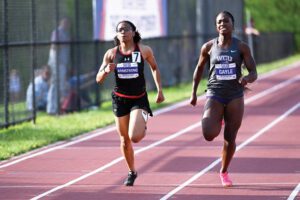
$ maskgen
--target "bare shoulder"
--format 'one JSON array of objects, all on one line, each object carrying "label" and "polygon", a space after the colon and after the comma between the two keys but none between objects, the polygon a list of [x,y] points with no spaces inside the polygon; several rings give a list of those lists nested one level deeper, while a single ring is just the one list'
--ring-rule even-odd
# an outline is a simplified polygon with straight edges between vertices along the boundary
[{"label": "bare shoulder", "polygon": [[151,47],[150,46],[139,43],[138,45],[141,52],[144,58],[146,58],[153,55],[153,52]]},{"label": "bare shoulder", "polygon": [[241,51],[241,52],[245,53],[250,52],[250,48],[249,48],[248,44],[243,41],[239,40],[238,47]]},{"label": "bare shoulder", "polygon": [[204,54],[210,54],[211,48],[213,44],[213,39],[203,44],[201,48],[201,52]]},{"label": "bare shoulder", "polygon": [[105,54],[105,58],[111,62],[113,61],[116,53],[117,47],[113,47],[115,48],[108,49]]}]

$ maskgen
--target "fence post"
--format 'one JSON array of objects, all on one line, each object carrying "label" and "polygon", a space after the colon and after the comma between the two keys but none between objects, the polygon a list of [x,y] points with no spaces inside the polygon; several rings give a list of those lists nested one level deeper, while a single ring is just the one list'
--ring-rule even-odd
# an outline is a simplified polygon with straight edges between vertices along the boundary
[{"label": "fence post", "polygon": [[[59,53],[60,49],[58,48],[57,47],[56,56],[56,64],[55,68],[56,74],[56,83],[57,87],[56,93],[57,91],[57,97],[56,102],[57,100],[57,106],[56,115],[59,115],[61,111],[61,107],[60,98],[61,100],[60,91],[60,72],[58,68],[59,68],[59,60],[58,56],[60,52]],[[55,29],[57,29],[59,25],[59,7],[58,0],[55,0]],[[58,31],[55,31],[56,35],[57,42],[56,40],[55,42],[56,44],[54,45],[60,45],[60,40],[59,36]],[[52,44],[52,41],[51,42]],[[50,47],[51,49],[51,46]]]},{"label": "fence post", "polygon": [[31,0],[31,14],[32,20],[31,27],[32,47],[31,45],[32,61],[31,69],[32,83],[32,90],[33,98],[32,96],[33,107],[32,111],[33,117],[33,122],[35,125],[36,121],[36,102],[35,85],[35,81],[34,83],[35,76],[34,71],[36,68],[37,63],[36,60],[36,26],[35,19],[36,21],[35,10],[35,0]]},{"label": "fence post", "polygon": [[4,78],[3,76],[4,84],[4,107],[5,122],[4,126],[7,128],[9,124],[9,108],[8,110],[9,102],[9,72],[8,53],[8,11],[8,5],[7,0],[4,0],[3,3],[3,8],[4,10],[3,15],[3,19],[4,41],[4,57],[3,61],[4,73],[3,72]]},{"label": "fence post", "polygon": [[[81,94],[80,84],[80,71],[79,71],[81,64],[81,56],[80,43],[76,43],[75,48],[75,52],[76,64],[75,64],[77,80],[76,83],[76,88],[78,96],[75,101],[76,103],[76,107],[80,112],[81,108],[81,102],[80,98]],[[79,29],[80,31],[79,23],[79,19],[78,14],[79,16],[79,11],[78,0],[75,0],[75,37],[77,42],[79,39]]]},{"label": "fence post", "polygon": [[[99,56],[99,40],[97,39],[96,38],[94,42],[95,62],[95,70],[97,74],[98,70],[100,64],[99,59],[100,59]],[[102,102],[101,99],[101,95],[99,91],[99,85],[97,84],[95,84],[95,92],[96,96],[95,103],[97,106],[100,106]]]}]

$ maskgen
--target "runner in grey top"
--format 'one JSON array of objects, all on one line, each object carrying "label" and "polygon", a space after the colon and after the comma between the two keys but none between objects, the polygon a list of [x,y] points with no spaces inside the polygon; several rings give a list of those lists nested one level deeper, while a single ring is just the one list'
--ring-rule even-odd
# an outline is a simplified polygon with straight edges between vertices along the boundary
[{"label": "runner in grey top", "polygon": [[230,48],[226,49],[221,48],[218,44],[218,38],[214,38],[210,53],[210,67],[209,72],[207,96],[215,96],[219,98],[233,99],[234,98],[243,96],[243,86],[238,82],[241,77],[242,53],[238,46],[241,41],[233,37],[231,43]]},{"label": "runner in grey top", "polygon": [[[225,124],[224,131],[224,141],[222,155],[222,162],[219,176],[221,180],[222,185],[226,187],[231,186],[232,182],[229,177],[228,172],[228,168],[234,154],[236,147],[235,140],[242,121],[244,109],[244,105],[243,90],[246,85],[253,82],[257,79],[256,64],[251,55],[250,50],[247,44],[233,37],[232,34],[234,27],[234,19],[231,13],[227,11],[222,11],[216,17],[216,29],[220,35],[216,38],[209,41],[202,46],[198,63],[194,71],[192,92],[190,100],[191,105],[195,106],[197,103],[197,89],[200,82],[205,65],[210,61],[209,77],[207,93],[207,98],[202,119],[202,132],[204,137],[207,141],[211,141],[220,134],[222,127],[222,120],[224,119]],[[244,63],[247,69],[248,73],[246,76],[242,76],[241,71],[241,64]]]}]

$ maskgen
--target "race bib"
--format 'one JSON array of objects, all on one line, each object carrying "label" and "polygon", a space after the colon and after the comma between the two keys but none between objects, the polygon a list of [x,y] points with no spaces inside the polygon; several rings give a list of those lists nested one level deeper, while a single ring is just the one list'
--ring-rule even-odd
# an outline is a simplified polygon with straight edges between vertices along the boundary
[{"label": "race bib", "polygon": [[236,64],[234,63],[225,63],[223,64],[215,64],[215,68],[216,76],[217,80],[232,80],[236,79],[237,75],[236,74]]},{"label": "race bib", "polygon": [[137,78],[139,76],[138,69],[138,64],[136,63],[121,63],[117,64],[117,68],[116,66],[118,78],[122,79],[126,79]]},{"label": "race bib", "polygon": [[132,62],[139,63],[141,62],[141,53],[137,51],[136,52],[132,52]]}]

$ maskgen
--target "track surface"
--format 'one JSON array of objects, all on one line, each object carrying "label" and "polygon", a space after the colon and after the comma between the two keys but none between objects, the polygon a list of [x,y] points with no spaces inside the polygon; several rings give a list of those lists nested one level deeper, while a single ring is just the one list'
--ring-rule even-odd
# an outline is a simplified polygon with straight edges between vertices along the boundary
[{"label": "track surface", "polygon": [[0,163],[0,199],[6,200],[33,199],[89,199],[118,200],[137,199],[141,200],[166,199],[175,199],[194,200],[198,199],[213,200],[247,200],[300,199],[300,139],[299,135],[300,125],[300,61],[282,70],[260,77],[258,81],[251,86],[252,91],[245,96],[245,111],[243,123],[237,138],[237,151],[229,169],[234,185],[230,188],[223,188],[220,183],[218,173],[220,166],[220,157],[223,140],[222,133],[212,142],[206,142],[202,137],[200,121],[203,109],[204,97],[199,98],[197,107],[190,106],[186,101],[156,112],[155,117],[149,120],[147,135],[142,142],[134,145],[136,156],[136,166],[139,174],[134,187],[126,187],[122,185],[127,173],[125,162],[121,155],[118,136],[114,127],[109,127],[89,133],[72,141],[56,144],[4,162]]}]

